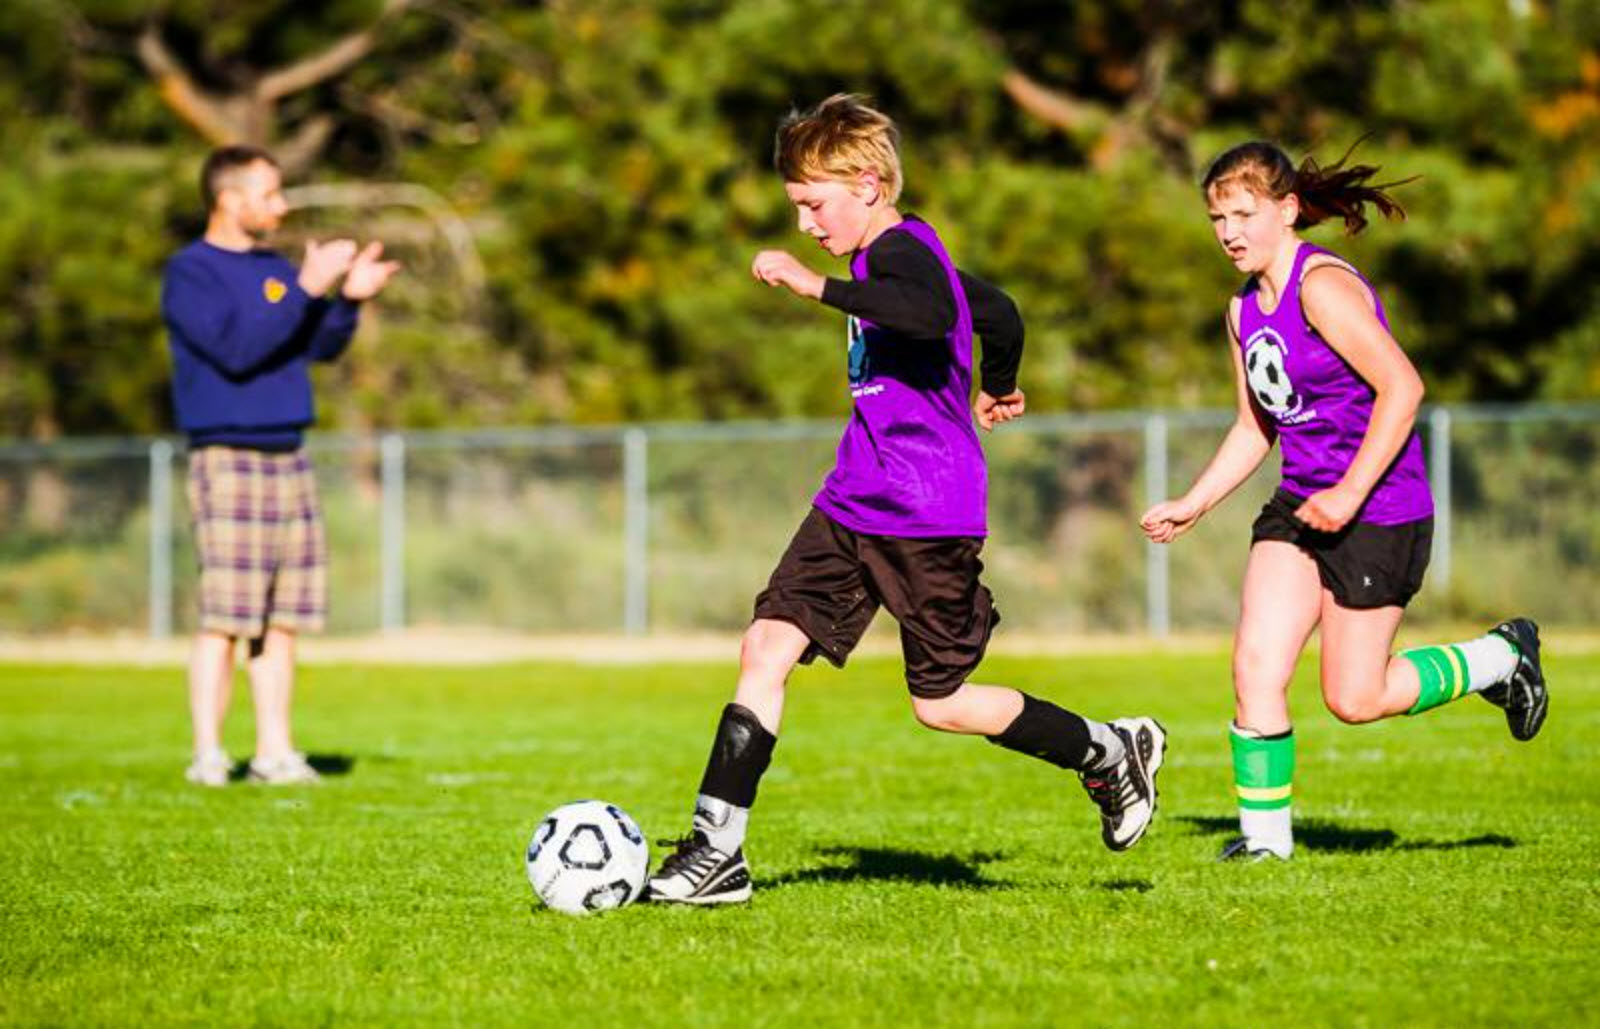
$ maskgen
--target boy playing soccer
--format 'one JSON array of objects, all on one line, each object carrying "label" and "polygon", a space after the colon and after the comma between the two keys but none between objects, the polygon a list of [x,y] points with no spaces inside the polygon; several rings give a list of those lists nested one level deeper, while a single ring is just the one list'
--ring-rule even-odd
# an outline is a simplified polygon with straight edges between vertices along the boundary
[{"label": "boy playing soccer", "polygon": [[[986,735],[990,741],[1077,772],[1101,812],[1103,841],[1114,851],[1129,848],[1142,836],[1153,815],[1166,735],[1152,718],[1095,722],[1010,688],[969,683],[999,616],[979,578],[986,525],[986,471],[972,416],[985,429],[1023,415],[1024,395],[1015,385],[1024,334],[1016,307],[1003,292],[955,268],[932,227],[895,209],[901,183],[895,126],[858,96],[839,95],[781,122],[774,156],[803,231],[834,257],[850,256],[852,280],[825,279],[782,250],[762,251],[752,262],[756,279],[847,312],[849,387],[855,404],[832,470],[755,606],[754,619],[743,640],[736,696],[722,711],[689,831],[649,881],[651,900],[693,904],[743,902],[752,892],[742,847],[752,804],[776,743],[790,670],[821,655],[841,667],[881,605],[898,620],[913,711],[923,725],[947,732]],[[984,337],[983,386],[969,412],[972,336]]]}]

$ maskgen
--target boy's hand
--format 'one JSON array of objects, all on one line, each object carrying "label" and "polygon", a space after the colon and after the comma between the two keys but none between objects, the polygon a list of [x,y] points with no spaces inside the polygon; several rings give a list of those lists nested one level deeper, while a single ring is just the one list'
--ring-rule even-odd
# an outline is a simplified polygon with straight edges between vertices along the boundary
[{"label": "boy's hand", "polygon": [[788,252],[781,250],[763,250],[757,254],[752,263],[752,272],[755,278],[771,286],[785,286],[797,295],[813,299],[820,299],[825,280],[823,276],[807,268]]},{"label": "boy's hand", "polygon": [[344,298],[354,301],[361,301],[373,297],[383,289],[389,280],[400,268],[399,261],[382,261],[383,244],[375,241],[368,244],[355,258],[348,271],[341,291]]},{"label": "boy's hand", "polygon": [[1013,420],[1022,416],[1025,409],[1025,397],[1023,391],[1019,389],[999,398],[995,398],[984,392],[979,392],[973,406],[974,414],[980,427],[985,431],[991,431],[994,425]]},{"label": "boy's hand", "polygon": [[349,239],[338,239],[322,243],[307,239],[303,260],[297,281],[303,290],[312,297],[322,297],[350,267],[356,256],[356,243]]}]

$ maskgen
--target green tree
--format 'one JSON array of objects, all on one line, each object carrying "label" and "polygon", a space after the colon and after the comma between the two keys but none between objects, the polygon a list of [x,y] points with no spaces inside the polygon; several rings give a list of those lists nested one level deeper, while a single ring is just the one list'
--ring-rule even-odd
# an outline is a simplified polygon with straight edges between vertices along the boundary
[{"label": "green tree", "polygon": [[0,266],[12,287],[0,314],[0,434],[144,432],[170,424],[156,289],[163,259],[200,228],[192,180],[206,147],[227,137],[277,145],[314,190],[281,241],[290,254],[306,234],[344,232],[391,239],[409,273],[370,317],[352,357],[324,374],[325,424],[363,426],[834,414],[844,409],[839,320],[753,284],[747,262],[759,246],[788,245],[810,259],[769,163],[778,116],[841,89],[872,93],[903,125],[908,206],[937,224],[960,262],[1016,295],[1030,326],[1024,381],[1037,410],[1227,403],[1230,386],[1219,318],[1234,275],[1215,253],[1194,183],[1207,158],[1233,142],[1263,136],[1328,161],[1365,136],[1360,156],[1417,181],[1400,189],[1411,219],[1347,241],[1326,230],[1314,237],[1351,255],[1380,285],[1400,336],[1439,400],[1600,397],[1600,323],[1594,271],[1600,264],[1600,11],[1581,0],[1308,0],[1054,5],[1031,0],[662,0],[552,0],[535,8],[502,0],[337,0],[314,11],[292,4],[54,0],[0,6],[0,136],[13,158],[0,173]]}]

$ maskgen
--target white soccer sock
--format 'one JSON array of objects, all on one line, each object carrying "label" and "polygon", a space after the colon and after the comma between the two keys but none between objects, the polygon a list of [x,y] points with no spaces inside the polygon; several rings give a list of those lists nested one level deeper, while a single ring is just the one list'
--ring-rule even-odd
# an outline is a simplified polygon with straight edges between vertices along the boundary
[{"label": "white soccer sock", "polygon": [[750,810],[701,793],[697,798],[692,824],[694,828],[704,833],[713,847],[727,855],[733,855],[742,845],[746,835]]},{"label": "white soccer sock", "polygon": [[1293,851],[1292,806],[1269,810],[1256,810],[1243,808],[1239,810],[1241,832],[1250,851],[1265,849],[1284,859],[1290,858]]},{"label": "white soccer sock", "polygon": [[1100,748],[1102,753],[1101,760],[1093,766],[1094,770],[1106,770],[1114,767],[1126,757],[1126,750],[1121,736],[1113,727],[1107,724],[1084,718],[1092,742]]},{"label": "white soccer sock", "polygon": [[[1268,850],[1284,860],[1291,858],[1293,848],[1292,804],[1266,809],[1244,806],[1242,802],[1238,810],[1240,829],[1248,851]],[[1253,763],[1249,758],[1241,756],[1241,747],[1250,750],[1266,746],[1264,734],[1232,723],[1230,727],[1234,755],[1236,786],[1243,796],[1244,787],[1238,785],[1241,767],[1250,767]],[[1292,737],[1274,736],[1270,742],[1278,746],[1292,745]],[[1292,789],[1292,778],[1279,782],[1274,778],[1267,781],[1272,785]],[[1292,767],[1292,746],[1287,755]],[[1266,759],[1264,768],[1271,768],[1271,760]]]},{"label": "white soccer sock", "polygon": [[1468,675],[1466,692],[1477,692],[1489,686],[1509,681],[1518,666],[1520,656],[1515,646],[1498,634],[1490,633],[1476,639],[1453,645],[1465,658]]}]

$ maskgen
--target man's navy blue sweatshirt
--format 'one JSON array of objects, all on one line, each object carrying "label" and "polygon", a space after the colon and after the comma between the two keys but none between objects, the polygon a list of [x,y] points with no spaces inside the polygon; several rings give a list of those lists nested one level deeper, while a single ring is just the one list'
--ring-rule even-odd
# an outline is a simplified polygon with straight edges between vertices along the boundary
[{"label": "man's navy blue sweatshirt", "polygon": [[314,421],[309,362],[335,360],[347,347],[357,324],[358,304],[309,296],[297,283],[298,269],[271,250],[231,251],[199,239],[174,255],[166,266],[161,304],[173,360],[172,390],[178,423],[194,447],[215,443],[274,450],[291,449],[300,445],[303,429]]}]

